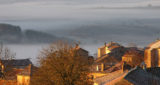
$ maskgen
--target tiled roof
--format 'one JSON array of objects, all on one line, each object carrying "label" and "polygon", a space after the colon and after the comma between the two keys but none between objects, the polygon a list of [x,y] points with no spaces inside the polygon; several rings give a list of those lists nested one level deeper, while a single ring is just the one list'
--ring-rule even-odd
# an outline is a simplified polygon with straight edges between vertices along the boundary
[{"label": "tiled roof", "polygon": [[14,59],[12,60],[2,60],[0,61],[4,66],[8,66],[9,65],[17,67],[18,66],[29,66],[27,65],[31,64],[33,63],[29,60],[31,59],[15,59],[17,60]]},{"label": "tiled roof", "polygon": [[150,47],[155,44],[159,42],[160,42],[160,40],[157,40],[153,42],[146,47]]},{"label": "tiled roof", "polygon": [[149,72],[154,75],[160,78],[160,67],[154,67],[153,68],[149,68],[145,69],[148,71],[146,72]]},{"label": "tiled roof", "polygon": [[126,50],[122,48],[124,47],[120,47],[112,49],[111,53],[110,53],[103,55],[102,56],[97,58],[96,62],[103,62],[101,61],[108,59],[106,58],[111,59],[112,59],[112,58],[117,60],[121,60],[121,58],[123,55],[125,51]]},{"label": "tiled roof", "polygon": [[122,68],[122,62],[120,62],[110,68],[106,70],[105,71],[105,72],[109,73],[119,70],[123,69]]},{"label": "tiled roof", "polygon": [[95,62],[97,62],[97,63],[102,61],[110,56],[111,55],[107,54],[102,57],[97,58]]},{"label": "tiled roof", "polygon": [[[32,66],[33,68],[32,62],[28,59],[15,59],[17,60],[13,59],[15,60],[0,60],[0,61],[5,67],[4,71],[5,69],[7,72],[7,75],[4,76],[4,79],[7,80],[16,80],[17,76],[17,74],[21,75],[25,75],[29,76],[33,75],[31,74],[32,72]],[[11,69],[7,70],[6,70],[6,66],[7,67]]]},{"label": "tiled roof", "polygon": [[108,75],[98,78],[96,78],[95,77],[94,82],[100,85],[105,85],[105,84],[110,82],[115,79],[124,75],[125,74],[127,73],[122,73],[122,70],[119,70],[114,72],[108,74]]},{"label": "tiled roof", "polygon": [[160,80],[159,82],[160,78],[157,77],[146,71],[139,67],[137,67],[133,69],[129,72],[128,73],[124,78],[125,79],[135,85],[160,85]]},{"label": "tiled roof", "polygon": [[109,48],[110,51],[117,48],[120,48],[122,46],[113,46]]},{"label": "tiled roof", "polygon": [[[109,83],[113,83],[115,84],[116,82],[116,85],[125,85],[127,81],[129,84],[126,85],[160,85],[160,76],[159,78],[160,68],[158,67],[154,68],[150,68],[145,70],[139,67],[137,67],[131,70],[127,73],[127,72],[122,73],[121,70],[114,72],[108,74],[108,75],[98,78],[94,79],[94,82],[100,85],[114,85]],[[123,84],[120,84],[121,83]]]}]

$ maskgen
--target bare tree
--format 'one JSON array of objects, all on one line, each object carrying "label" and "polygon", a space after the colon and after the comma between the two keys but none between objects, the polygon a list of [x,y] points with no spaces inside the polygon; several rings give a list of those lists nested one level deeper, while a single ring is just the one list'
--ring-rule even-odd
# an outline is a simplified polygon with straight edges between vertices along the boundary
[{"label": "bare tree", "polygon": [[15,58],[15,53],[12,53],[9,48],[6,47],[2,44],[4,43],[0,43],[0,60],[10,60]]},{"label": "bare tree", "polygon": [[[1,62],[0,67],[0,72],[1,78],[5,78],[9,75],[14,74],[16,73],[13,73],[12,65],[9,63],[11,63],[10,60],[14,59],[15,57],[15,53],[12,53],[9,48],[5,47],[1,42],[0,44],[0,64]],[[3,63],[5,62],[2,61],[9,61],[7,62]]]},{"label": "bare tree", "polygon": [[83,56],[79,54],[75,48],[75,45],[70,45],[66,43],[64,43],[60,42],[55,44],[49,45],[51,46],[47,49],[44,49],[41,53],[40,57],[39,58],[40,67],[39,68],[33,75],[33,77],[31,83],[33,85],[91,85],[91,82],[88,77],[89,68],[88,59]]}]

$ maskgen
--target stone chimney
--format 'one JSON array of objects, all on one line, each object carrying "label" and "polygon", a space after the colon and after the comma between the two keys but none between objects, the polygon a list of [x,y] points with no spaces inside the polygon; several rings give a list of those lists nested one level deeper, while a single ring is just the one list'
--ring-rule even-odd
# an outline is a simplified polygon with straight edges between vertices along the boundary
[{"label": "stone chimney", "polygon": [[75,48],[78,49],[80,48],[79,44],[76,44]]},{"label": "stone chimney", "polygon": [[106,46],[106,41],[104,44],[105,48]]}]

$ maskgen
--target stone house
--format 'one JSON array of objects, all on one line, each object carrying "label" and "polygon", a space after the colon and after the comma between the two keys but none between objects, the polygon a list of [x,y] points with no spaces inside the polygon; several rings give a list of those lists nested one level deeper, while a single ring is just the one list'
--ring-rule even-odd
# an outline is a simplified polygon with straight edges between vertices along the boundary
[{"label": "stone house", "polygon": [[76,45],[74,49],[79,56],[83,56],[85,60],[89,61],[87,62],[91,64],[91,62],[92,64],[94,60],[93,56],[90,56],[88,51],[82,48],[78,45]]},{"label": "stone house", "polygon": [[[0,82],[3,82],[2,85],[4,84],[5,85],[10,85],[9,83],[12,83],[11,85],[28,85],[30,84],[30,80],[31,78],[33,65],[31,61],[28,59],[18,59],[14,60],[0,60],[1,74],[2,72],[1,76],[2,74]],[[10,82],[8,83],[6,82]]]},{"label": "stone house", "polygon": [[160,67],[160,40],[158,40],[148,45],[145,49],[144,56],[145,56],[144,60],[147,68],[154,67]]},{"label": "stone house", "polygon": [[133,48],[134,47],[130,48],[127,48],[126,52],[125,53],[122,57],[122,63],[123,61],[122,68],[123,70],[127,69],[125,70],[129,69],[128,70],[137,66],[140,66],[141,64],[144,60],[144,51],[139,49],[135,47]]},{"label": "stone house", "polygon": [[97,71],[102,71],[102,72],[108,68],[120,62],[121,61],[121,57],[122,57],[125,51],[125,48],[119,44],[114,42],[111,42],[107,44],[105,42],[104,46],[103,46],[99,48],[98,49],[98,53],[97,58],[95,62],[97,63]]}]

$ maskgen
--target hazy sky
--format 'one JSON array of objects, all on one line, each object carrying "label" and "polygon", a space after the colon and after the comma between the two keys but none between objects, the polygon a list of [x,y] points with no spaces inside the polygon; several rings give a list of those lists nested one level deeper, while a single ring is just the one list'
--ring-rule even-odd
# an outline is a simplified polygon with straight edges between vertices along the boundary
[{"label": "hazy sky", "polygon": [[[53,24],[56,27],[60,25],[56,23],[61,23],[61,25],[59,26],[65,25],[69,25],[81,22],[82,24],[84,21],[103,20],[101,19],[105,18],[107,19],[112,17],[113,16],[115,18],[120,16],[120,17],[128,15],[130,15],[129,17],[144,15],[144,14],[150,16],[151,12],[150,14],[151,11],[146,11],[146,9],[143,13],[140,11],[137,12],[141,13],[139,14],[134,13],[137,11],[115,10],[113,9],[103,10],[94,10],[91,8],[104,7],[136,7],[147,6],[148,4],[152,4],[152,6],[160,6],[160,0],[0,0],[0,23],[9,23],[19,25],[23,28],[47,28],[51,28]],[[152,16],[157,16],[160,14],[156,12],[158,11],[154,11]]]},{"label": "hazy sky", "polygon": [[29,2],[34,3],[34,2],[38,3],[42,3],[45,2],[46,3],[50,2],[57,3],[55,2],[68,3],[77,3],[81,4],[79,3],[84,4],[90,4],[97,3],[95,4],[100,3],[105,3],[103,2],[108,3],[134,3],[149,2],[154,2],[159,0],[0,0],[1,5],[2,4],[6,4],[21,3],[25,3]]},{"label": "hazy sky", "polygon": [[160,5],[160,0],[0,0],[0,11],[1,9],[0,18],[3,19],[8,19],[6,18],[12,19],[16,18],[17,20],[17,17],[22,19],[27,18],[40,18],[38,17],[44,18],[48,18],[60,16],[60,15],[65,16],[64,12],[65,13],[74,12],[79,9],[82,8],[100,7],[126,7],[143,6],[147,6],[149,4],[156,5]]}]

